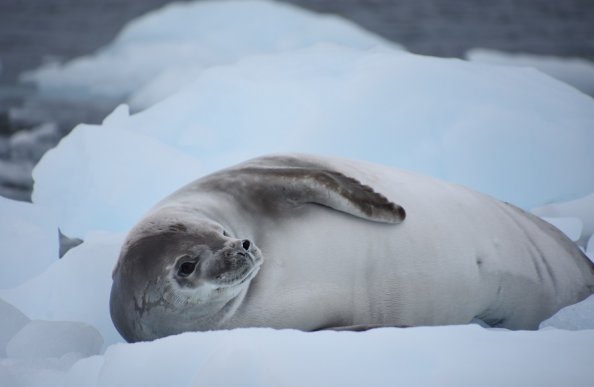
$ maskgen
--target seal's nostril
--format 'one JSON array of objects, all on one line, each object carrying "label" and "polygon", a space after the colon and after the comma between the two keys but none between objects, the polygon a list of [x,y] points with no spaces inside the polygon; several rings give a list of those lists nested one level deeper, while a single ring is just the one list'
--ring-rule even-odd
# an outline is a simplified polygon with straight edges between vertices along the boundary
[{"label": "seal's nostril", "polygon": [[249,250],[250,246],[251,246],[251,242],[248,240],[243,240],[242,242],[242,246],[246,251]]}]

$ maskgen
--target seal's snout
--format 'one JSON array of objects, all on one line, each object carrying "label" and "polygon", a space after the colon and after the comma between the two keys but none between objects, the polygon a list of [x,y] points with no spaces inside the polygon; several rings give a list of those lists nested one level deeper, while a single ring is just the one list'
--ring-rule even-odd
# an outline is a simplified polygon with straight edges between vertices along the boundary
[{"label": "seal's snout", "polygon": [[247,239],[242,239],[244,240],[238,240],[234,241],[230,244],[228,246],[235,251],[236,254],[241,255],[246,255],[244,254],[250,252],[253,245],[251,241]]}]

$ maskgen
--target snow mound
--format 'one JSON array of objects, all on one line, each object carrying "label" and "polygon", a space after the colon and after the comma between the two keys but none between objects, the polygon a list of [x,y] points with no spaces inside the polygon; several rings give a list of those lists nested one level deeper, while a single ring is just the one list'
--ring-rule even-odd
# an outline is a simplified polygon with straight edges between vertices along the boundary
[{"label": "snow mound", "polygon": [[553,218],[564,218],[562,217],[576,218],[580,220],[583,226],[582,232],[578,236],[577,243],[585,248],[588,241],[594,233],[594,192],[588,195],[571,201],[555,203],[552,203],[532,209],[532,213],[540,217]]},{"label": "snow mound", "polygon": [[[126,231],[131,225],[131,219],[137,219],[155,203],[174,189],[201,175],[204,170],[197,159],[176,149],[139,132],[108,126],[79,125],[73,132],[62,140],[57,148],[48,152],[34,170],[33,174],[35,182],[33,200],[37,204],[51,209],[63,233],[71,237],[84,237],[87,232],[94,230]],[[113,116],[111,122],[122,120]]]},{"label": "snow mound", "polygon": [[86,357],[93,355],[98,354],[103,344],[103,340],[99,332],[90,325],[78,322],[47,321],[35,320],[25,325],[9,342],[6,347],[6,351],[9,358],[29,359],[60,358],[69,353],[74,353],[82,355]]},{"label": "snow mound", "polygon": [[88,234],[83,244],[72,249],[61,259],[52,264],[45,272],[15,288],[7,290],[0,290],[0,297],[9,302],[33,319],[40,320],[63,321],[74,321],[83,322],[97,328],[104,340],[104,346],[123,341],[114,327],[109,314],[109,298],[111,286],[111,273],[117,259],[124,235],[95,232]]},{"label": "snow mound", "polygon": [[443,385],[476,386],[479,379],[482,386],[570,385],[575,386],[590,386],[594,373],[589,360],[593,354],[594,338],[591,331],[572,332],[556,330],[532,332],[489,331],[475,325],[463,326],[400,329],[392,328],[355,333],[351,332],[330,332],[308,333],[288,330],[252,329],[199,333],[187,333],[147,343],[111,346],[103,355],[79,361],[66,376],[66,386],[96,385],[101,386],[135,386],[158,385],[193,386],[264,386],[279,385],[288,386],[389,386],[400,385],[433,386]]},{"label": "snow mound", "polygon": [[575,242],[578,241],[582,233],[583,227],[583,223],[580,218],[566,217],[543,217],[541,218],[554,226],[564,233],[568,238]]},{"label": "snow mound", "polygon": [[34,358],[30,359],[10,358],[0,358],[0,385],[8,387],[62,387],[68,371],[77,361],[81,359],[81,354],[69,353],[61,358]]},{"label": "snow mound", "polygon": [[539,329],[552,327],[553,328],[571,330],[579,330],[594,329],[594,294],[588,298],[576,304],[568,306],[562,309],[553,316],[545,321],[541,322]]},{"label": "snow mound", "polygon": [[30,321],[28,317],[23,314],[22,312],[12,305],[1,299],[0,300],[0,316],[3,316],[0,320],[0,358],[6,357],[6,345],[15,334]]},{"label": "snow mound", "polygon": [[108,99],[121,101],[135,91],[144,87],[151,89],[151,98],[138,96],[133,100],[136,108],[145,107],[171,94],[208,67],[233,63],[247,56],[291,50],[320,42],[328,42],[355,47],[366,48],[380,45],[394,48],[398,46],[362,29],[355,24],[335,16],[316,14],[291,5],[272,1],[253,0],[249,1],[203,1],[174,3],[131,21],[111,44],[91,56],[75,59],[63,65],[53,63],[25,74],[22,79],[38,84],[42,94],[61,99]]},{"label": "snow mound", "polygon": [[249,58],[232,65],[213,68],[204,72],[182,91],[145,111],[131,116],[120,112],[116,121],[108,120],[101,126],[80,125],[54,149],[46,154],[34,171],[35,184],[32,201],[54,209],[61,228],[67,235],[80,237],[91,229],[122,231],[131,227],[143,212],[166,194],[203,174],[261,154],[291,151],[327,154],[372,161],[415,171],[459,183],[526,208],[594,192],[594,153],[590,147],[594,142],[594,100],[561,83],[533,70],[475,64],[459,60],[424,57],[381,49],[362,50],[325,44],[279,54]]},{"label": "snow mound", "polygon": [[42,272],[53,262],[58,259],[58,231],[57,224],[52,219],[51,212],[39,205],[16,201],[0,197],[0,212],[1,216],[0,227],[1,242],[2,250],[0,254],[0,289],[13,287]]},{"label": "snow mound", "polygon": [[521,54],[513,54],[492,50],[476,48],[467,52],[466,56],[470,61],[500,65],[531,67],[535,68],[551,76],[569,84],[587,94],[594,96],[594,63],[585,59],[577,58],[564,58],[523,53]]}]

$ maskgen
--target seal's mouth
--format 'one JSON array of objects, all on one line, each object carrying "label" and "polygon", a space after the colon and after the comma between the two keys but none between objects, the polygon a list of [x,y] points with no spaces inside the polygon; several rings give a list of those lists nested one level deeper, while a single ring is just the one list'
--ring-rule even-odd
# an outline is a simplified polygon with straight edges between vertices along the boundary
[{"label": "seal's mouth", "polygon": [[254,278],[257,273],[258,269],[259,271],[259,266],[253,265],[250,270],[239,283],[236,284],[239,285],[240,285]]},{"label": "seal's mouth", "polygon": [[248,252],[241,255],[245,257],[244,264],[239,269],[230,271],[223,272],[215,277],[217,284],[223,287],[232,287],[241,285],[255,277],[255,276],[259,270],[261,260],[254,256]]}]

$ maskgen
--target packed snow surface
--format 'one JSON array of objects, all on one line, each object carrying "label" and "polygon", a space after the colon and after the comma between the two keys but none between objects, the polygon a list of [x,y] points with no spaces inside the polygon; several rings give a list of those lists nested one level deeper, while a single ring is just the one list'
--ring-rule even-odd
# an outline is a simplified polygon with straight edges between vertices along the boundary
[{"label": "packed snow surface", "polygon": [[103,344],[102,336],[93,326],[78,322],[46,321],[33,320],[26,325],[7,343],[6,348],[7,357],[12,358],[30,359],[31,358],[59,358],[69,353],[77,353],[87,357],[98,354]]},{"label": "packed snow surface", "polygon": [[[112,270],[127,230],[155,203],[179,187],[207,173],[263,153],[292,151],[318,153],[371,161],[424,173],[479,190],[531,210],[559,227],[592,257],[594,253],[594,151],[594,101],[579,91],[536,70],[418,56],[407,53],[340,19],[316,15],[283,4],[261,1],[224,1],[174,4],[130,23],[116,40],[95,55],[30,73],[46,93],[75,98],[128,98],[140,112],[131,116],[127,105],[121,105],[100,125],[79,125],[35,166],[33,204],[1,199],[0,312],[0,385],[4,386],[299,385],[591,385],[594,375],[593,298],[565,309],[544,323],[540,332],[517,332],[468,326],[376,330],[362,333],[336,332],[306,333],[288,330],[248,329],[224,332],[188,333],[147,343],[125,344],[111,323],[108,304]],[[85,240],[58,261],[58,232]]]},{"label": "packed snow surface", "polygon": [[550,318],[540,323],[540,329],[549,327],[572,330],[580,330],[587,329],[594,330],[594,295],[593,295],[577,304],[567,306]]},{"label": "packed snow surface", "polygon": [[51,213],[40,206],[29,203],[20,202],[0,197],[0,212],[2,219],[0,223],[1,252],[0,257],[0,289],[13,287],[34,276],[43,272],[51,263],[55,261],[59,246],[56,238],[58,234],[56,222],[52,220]]},{"label": "packed snow surface", "polygon": [[8,343],[14,336],[18,332],[30,321],[28,317],[24,315],[21,311],[0,298],[0,315],[2,318],[0,321],[0,357],[6,357],[6,347]]},{"label": "packed snow surface", "polygon": [[37,320],[70,321],[84,322],[98,329],[103,337],[106,346],[122,340],[112,324],[109,314],[109,297],[111,286],[111,272],[119,253],[119,249],[123,241],[124,235],[103,233],[96,232],[88,234],[84,243],[68,252],[65,257],[58,261],[54,255],[54,262],[49,268],[39,275],[33,277],[19,286],[6,290],[0,290],[0,298],[19,308],[27,317]]},{"label": "packed snow surface", "polygon": [[82,360],[74,366],[66,377],[68,386],[88,385],[88,381],[100,375],[98,386],[204,386],[392,386],[556,386],[560,385],[589,386],[594,375],[590,360],[593,352],[587,347],[594,345],[594,336],[591,331],[572,332],[559,330],[536,332],[489,331],[475,325],[464,326],[399,329],[380,329],[362,333],[342,332],[305,333],[287,330],[256,329],[182,334],[147,344],[111,346],[103,356]]}]

